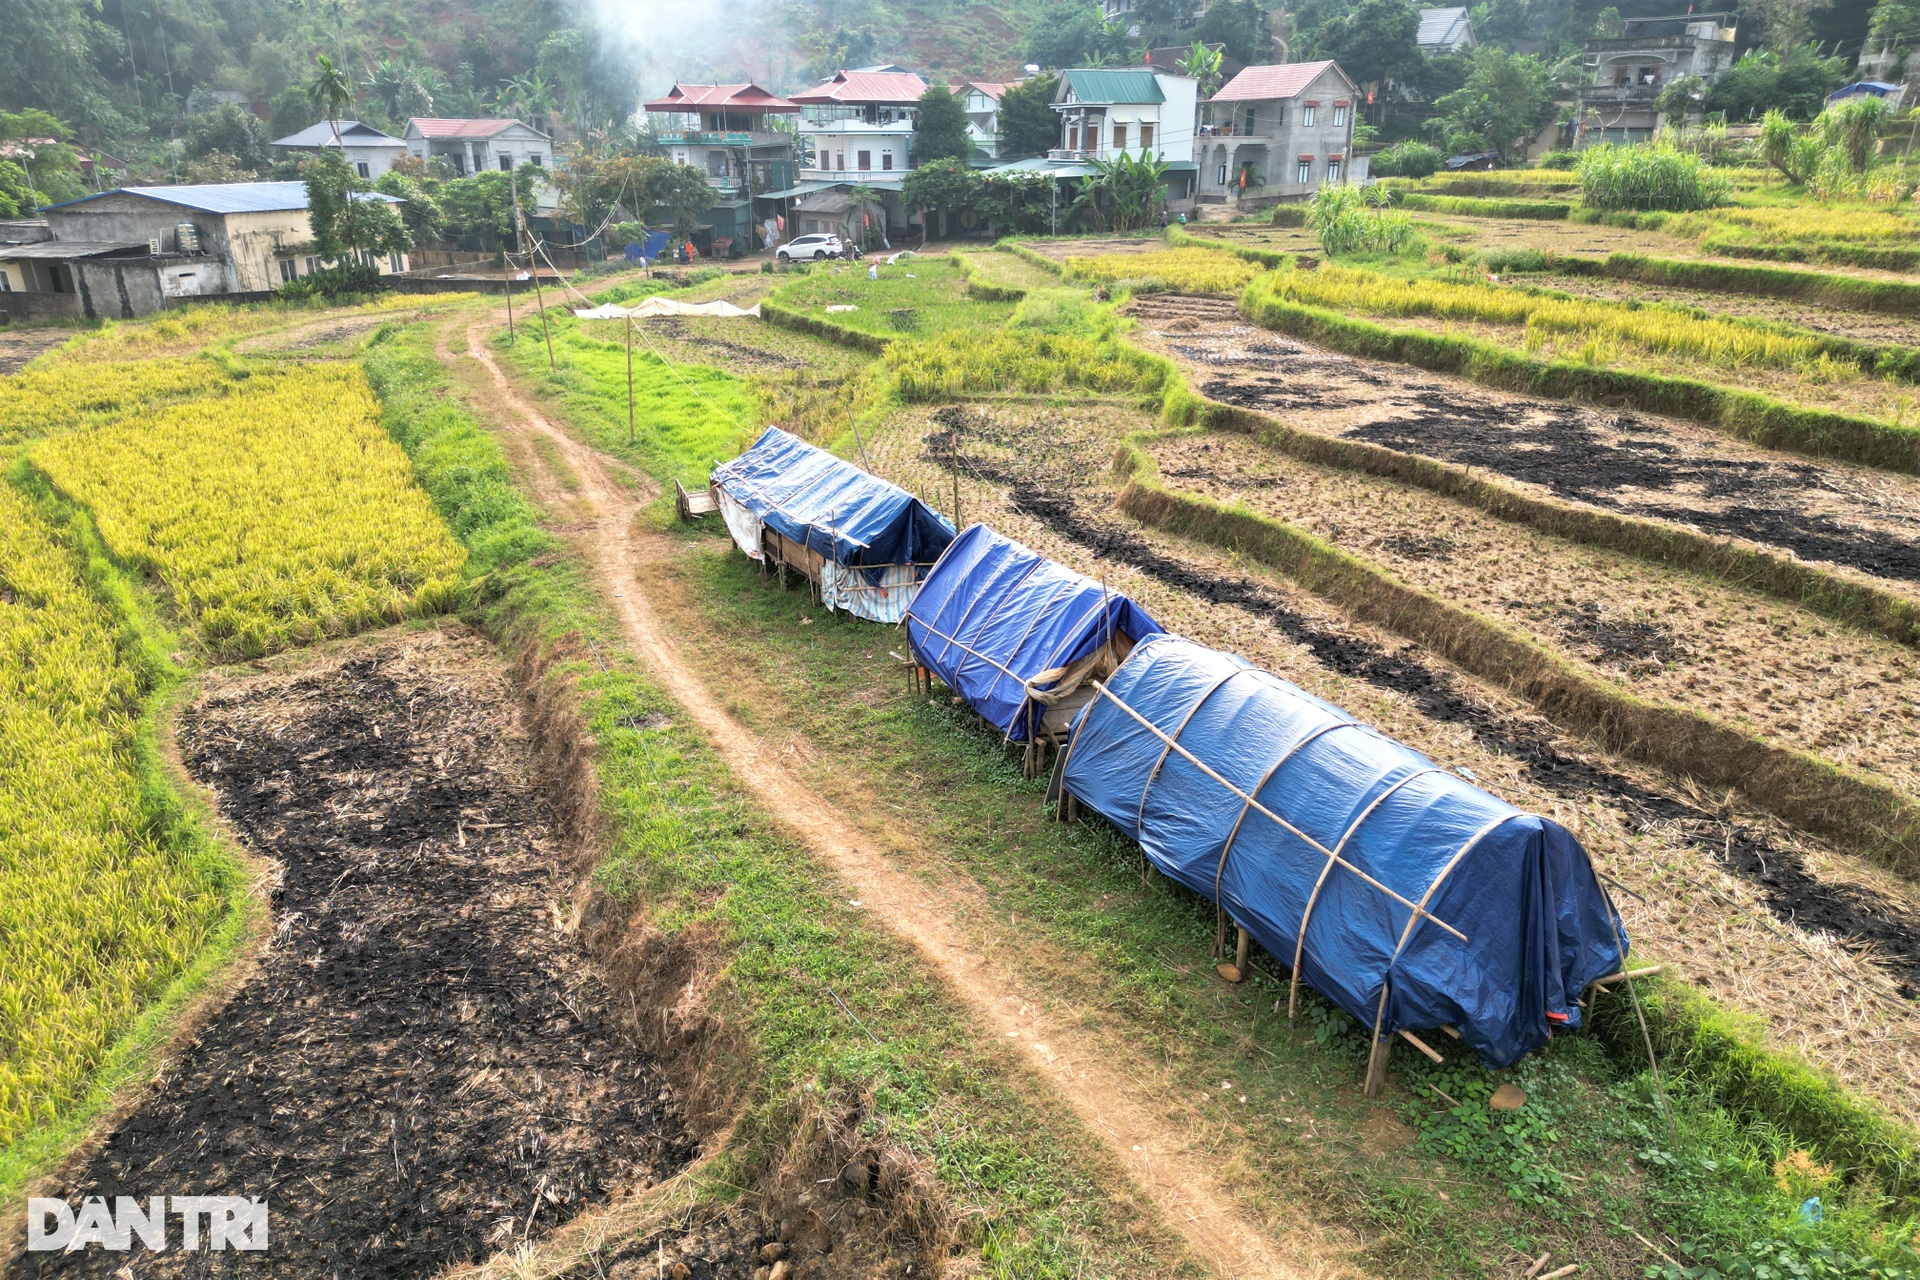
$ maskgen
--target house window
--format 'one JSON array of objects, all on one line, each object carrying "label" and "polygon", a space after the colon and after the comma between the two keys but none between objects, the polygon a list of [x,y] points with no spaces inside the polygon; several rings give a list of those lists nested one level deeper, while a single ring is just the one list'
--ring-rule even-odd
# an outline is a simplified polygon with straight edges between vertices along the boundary
[{"label": "house window", "polygon": [[512,158],[509,154],[501,153],[497,158],[500,171],[511,171],[513,166],[512,162]]},{"label": "house window", "polygon": [[1222,162],[1218,167],[1216,183],[1223,188],[1227,185],[1228,166]]},{"label": "house window", "polygon": [[1327,164],[1326,179],[1329,183],[1336,183],[1340,182],[1341,164],[1340,160],[1330,159]]},{"label": "house window", "polygon": [[319,269],[319,259],[315,256],[309,256],[304,259],[305,271],[309,274]]},{"label": "house window", "polygon": [[389,255],[389,268],[392,273],[398,274],[405,270],[405,260],[402,254],[395,253]]},{"label": "house window", "polygon": [[1303,108],[1302,125],[1310,128],[1316,124],[1317,104],[1305,104]]},{"label": "house window", "polygon": [[368,162],[364,161],[356,161],[355,168],[358,176],[363,179],[370,179],[370,167]]},{"label": "house window", "polygon": [[1311,175],[1312,163],[1311,159],[1302,159],[1298,161],[1296,182],[1304,184],[1311,182]]},{"label": "house window", "polygon": [[1331,124],[1335,127],[1340,127],[1346,125],[1347,106],[1336,104],[1333,109]]},{"label": "house window", "polygon": [[871,170],[872,166],[871,157],[872,153],[868,150],[862,150],[858,152],[858,167],[861,172],[866,172]]},{"label": "house window", "polygon": [[281,259],[278,264],[280,277],[283,283],[292,282],[297,278],[297,265],[294,259]]},{"label": "house window", "polygon": [[10,274],[4,270],[0,270],[0,293],[9,293],[13,291]]},{"label": "house window", "polygon": [[1067,149],[1076,151],[1079,150],[1079,130],[1077,125],[1069,126],[1068,132]]},{"label": "house window", "polygon": [[882,169],[886,171],[891,171],[894,166],[894,155],[890,150],[882,153],[881,159],[882,165]]},{"label": "house window", "polygon": [[1143,122],[1140,127],[1140,147],[1146,151],[1150,151],[1153,146],[1154,138],[1154,124]]},{"label": "house window", "polygon": [[1246,109],[1244,132],[1250,134],[1257,131],[1257,108],[1250,107]]},{"label": "house window", "polygon": [[543,156],[539,153],[533,153],[529,155],[527,163],[535,167],[543,167]]},{"label": "house window", "polygon": [[1113,127],[1113,148],[1117,151],[1125,151],[1127,146],[1128,127],[1124,124],[1116,123]]}]

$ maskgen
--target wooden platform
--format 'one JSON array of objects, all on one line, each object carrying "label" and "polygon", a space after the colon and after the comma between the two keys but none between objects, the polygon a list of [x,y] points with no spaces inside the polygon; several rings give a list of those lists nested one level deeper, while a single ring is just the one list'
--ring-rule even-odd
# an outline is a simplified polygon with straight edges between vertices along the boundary
[{"label": "wooden platform", "polygon": [[676,478],[674,485],[676,492],[676,505],[679,519],[687,523],[718,511],[717,499],[710,488],[689,492]]}]

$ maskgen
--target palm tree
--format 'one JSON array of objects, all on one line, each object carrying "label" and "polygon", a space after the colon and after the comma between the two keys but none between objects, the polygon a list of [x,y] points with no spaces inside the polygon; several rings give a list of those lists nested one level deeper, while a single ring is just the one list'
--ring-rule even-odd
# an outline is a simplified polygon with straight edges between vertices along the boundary
[{"label": "palm tree", "polygon": [[505,81],[496,97],[499,106],[538,129],[545,130],[545,119],[553,111],[555,103],[555,86],[536,70]]},{"label": "palm tree", "polygon": [[349,77],[324,54],[317,54],[315,58],[316,72],[304,87],[305,96],[311,104],[325,113],[336,145],[342,143],[337,121],[341,110],[352,106],[355,100],[353,85]]}]

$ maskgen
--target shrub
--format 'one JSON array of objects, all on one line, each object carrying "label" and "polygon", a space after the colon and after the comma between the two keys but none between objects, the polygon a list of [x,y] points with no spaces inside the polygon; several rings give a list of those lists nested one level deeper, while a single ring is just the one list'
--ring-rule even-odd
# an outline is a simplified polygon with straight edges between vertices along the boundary
[{"label": "shrub", "polygon": [[1538,167],[1542,169],[1559,170],[1572,170],[1578,167],[1580,153],[1573,150],[1557,149],[1548,152],[1539,159]]},{"label": "shrub", "polygon": [[1370,171],[1373,176],[1382,177],[1394,176],[1412,178],[1425,178],[1436,172],[1446,157],[1440,149],[1428,143],[1417,141],[1404,141],[1378,153],[1372,158]]},{"label": "shrub", "polygon": [[1685,211],[1703,210],[1725,202],[1732,185],[1695,156],[1684,154],[1667,142],[1647,144],[1595,147],[1583,153],[1579,163],[1583,204],[1590,209],[1615,210],[1619,209]]},{"label": "shrub", "polygon": [[1316,234],[1324,251],[1331,256],[1376,252],[1399,253],[1413,242],[1411,219],[1404,213],[1388,212],[1386,206],[1392,193],[1384,188],[1373,188],[1379,194],[1378,203],[1363,196],[1359,188],[1348,186],[1323,186],[1310,197],[1307,206],[1307,224]]}]

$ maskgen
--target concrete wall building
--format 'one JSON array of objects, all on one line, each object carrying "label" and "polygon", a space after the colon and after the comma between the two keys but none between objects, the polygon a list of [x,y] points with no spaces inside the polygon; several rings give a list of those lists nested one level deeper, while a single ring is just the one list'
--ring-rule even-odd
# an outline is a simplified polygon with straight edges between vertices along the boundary
[{"label": "concrete wall building", "polygon": [[1419,11],[1419,25],[1416,40],[1421,53],[1427,56],[1442,56],[1460,53],[1474,46],[1476,41],[1471,25],[1469,9],[1463,7],[1423,8]]},{"label": "concrete wall building", "polygon": [[1001,95],[1013,85],[999,82],[968,82],[953,86],[953,92],[961,98],[968,117],[968,132],[974,148],[973,162],[986,163],[998,160],[1000,153],[999,139],[1000,129],[998,115]]},{"label": "concrete wall building", "polygon": [[1636,143],[1650,140],[1663,121],[1656,102],[1668,84],[1693,75],[1709,86],[1735,63],[1736,32],[1730,16],[1721,12],[1626,20],[1619,38],[1591,41],[1585,46],[1584,67],[1586,82],[1579,90],[1576,147],[1613,143]]},{"label": "concrete wall building", "polygon": [[[46,237],[0,244],[0,309],[22,318],[130,318],[155,311],[180,298],[269,292],[324,265],[313,252],[305,185],[301,181],[121,188],[44,209]],[[377,263],[382,275],[405,271],[407,256],[396,254]],[[391,201],[391,197],[369,194],[359,198]]]},{"label": "concrete wall building", "polygon": [[[676,83],[668,94],[644,105],[654,125],[656,138],[670,160],[701,170],[716,193],[715,205],[705,216],[712,242],[726,241],[746,251],[761,247],[754,201],[773,191],[791,189],[796,182],[795,137],[790,121],[800,113],[800,106],[755,84],[699,85]],[[665,210],[646,211],[650,221],[665,221]]]},{"label": "concrete wall building", "polygon": [[1199,200],[1212,203],[1235,201],[1246,203],[1303,198],[1322,185],[1353,181],[1352,138],[1357,102],[1357,86],[1336,63],[1330,60],[1248,67],[1226,84],[1207,102],[1197,150],[1200,167]]},{"label": "concrete wall building", "polygon": [[334,127],[323,121],[272,143],[274,147],[297,153],[316,154],[322,150],[338,147],[351,169],[364,179],[377,179],[392,168],[394,163],[407,153],[407,143],[356,120],[339,120],[337,141]]},{"label": "concrete wall building", "polygon": [[799,107],[800,181],[874,185],[898,182],[910,167],[915,105],[928,86],[917,74],[897,71],[841,71],[822,84],[790,98]]},{"label": "concrete wall building", "polygon": [[409,120],[404,134],[408,154],[420,159],[443,158],[452,164],[458,176],[469,176],[484,170],[511,170],[523,164],[550,166],[554,157],[552,137],[517,120],[494,118],[470,119],[417,118]]}]

